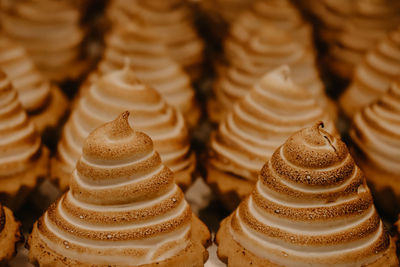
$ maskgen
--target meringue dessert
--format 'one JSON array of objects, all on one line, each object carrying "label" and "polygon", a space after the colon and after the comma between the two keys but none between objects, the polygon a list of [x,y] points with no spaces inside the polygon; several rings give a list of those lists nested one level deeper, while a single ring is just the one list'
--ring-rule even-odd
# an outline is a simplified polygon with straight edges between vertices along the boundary
[{"label": "meringue dessert", "polygon": [[225,68],[221,70],[214,84],[213,90],[215,97],[211,99],[208,105],[208,112],[211,120],[215,122],[221,121],[225,115],[232,107],[235,102],[243,97],[262,76],[283,64],[287,64],[291,67],[293,80],[302,87],[308,90],[324,109],[329,109],[333,116],[337,111],[325,94],[323,84],[319,77],[318,71],[316,67],[315,56],[312,49],[308,46],[295,39],[286,31],[273,26],[269,24],[264,24],[258,32],[254,33],[248,41],[243,43],[235,40],[226,40],[227,47],[226,49],[232,56],[228,57],[229,63]]},{"label": "meringue dessert", "polygon": [[[250,40],[252,36],[258,32],[260,28],[267,24],[271,24],[278,28],[287,32],[297,40],[298,40],[303,44],[313,47],[313,42],[312,29],[310,24],[305,21],[300,12],[293,4],[290,0],[271,0],[267,1],[256,1],[247,9],[240,13],[240,14],[233,22],[230,27],[229,34],[225,48],[225,53],[229,54],[229,49],[230,43],[245,43]],[[237,55],[231,54],[232,58]]]},{"label": "meringue dessert", "polygon": [[353,155],[357,163],[364,172],[368,181],[371,185],[373,190],[376,203],[381,210],[394,217],[400,212],[400,110],[400,79],[391,85],[391,89],[376,102],[364,108],[354,116],[353,124],[350,130],[350,135],[353,146]]},{"label": "meringue dessert", "polygon": [[130,66],[126,65],[124,69],[114,71],[103,76],[93,84],[87,92],[78,99],[72,112],[63,130],[56,157],[52,161],[51,171],[53,179],[57,180],[61,189],[65,191],[68,186],[68,180],[82,152],[82,147],[87,136],[97,127],[112,119],[125,110],[129,110],[133,114],[132,118],[135,123],[135,128],[146,133],[153,139],[155,148],[159,152],[164,164],[174,172],[177,183],[184,189],[190,185],[195,167],[195,154],[191,152],[189,134],[182,114],[166,103],[156,90],[138,80]]},{"label": "meringue dessert", "polygon": [[37,133],[34,125],[27,116],[19,101],[17,92],[14,89],[4,73],[0,71],[0,168],[0,202],[14,210],[20,206],[28,195],[36,186],[40,181],[48,175],[49,151],[42,145],[40,136]]},{"label": "meringue dessert", "polygon": [[232,267],[241,266],[270,267],[287,266],[294,267],[317,266],[398,266],[395,243],[385,231],[383,224],[374,206],[372,197],[364,176],[351,157],[344,143],[321,128],[322,122],[311,127],[301,130],[292,135],[285,143],[276,150],[271,158],[263,167],[254,190],[249,197],[242,201],[238,208],[222,222],[216,238],[218,245],[218,257]]},{"label": "meringue dessert", "polygon": [[159,37],[159,41],[165,45],[170,56],[186,70],[193,80],[198,79],[202,71],[204,44],[197,32],[194,26],[194,15],[188,4],[184,1],[178,0],[154,0],[150,1],[134,0],[130,1],[122,0],[112,0],[109,5],[106,11],[107,16],[112,23],[113,27],[124,27],[132,23],[145,26]]},{"label": "meringue dessert", "polygon": [[340,103],[341,107],[347,116],[352,118],[356,112],[360,110],[364,107],[374,102],[387,92],[391,82],[400,77],[400,27],[395,31],[391,32],[372,49],[364,57],[361,63],[355,68],[353,79],[350,85],[340,98]]},{"label": "meringue dessert", "polygon": [[208,164],[207,169],[207,181],[218,195],[229,210],[235,209],[241,200],[250,194],[257,180],[258,174],[265,162],[271,157],[275,150],[292,134],[301,128],[313,125],[318,121],[324,121],[330,133],[336,133],[334,123],[327,112],[320,108],[310,93],[293,82],[291,76],[290,67],[282,66],[263,77],[243,99],[238,101],[220,124],[218,129],[211,134]]},{"label": "meringue dessert", "polygon": [[0,1],[2,5],[0,19],[3,32],[19,42],[27,49],[39,70],[50,80],[58,81],[62,81],[66,79],[75,79],[85,71],[86,63],[81,60],[82,53],[81,48],[84,36],[84,32],[80,25],[81,14],[76,6],[71,1],[43,0],[21,0],[19,1]]},{"label": "meringue dessert", "polygon": [[0,33],[0,67],[6,74],[17,91],[22,106],[26,111],[40,133],[49,128],[56,128],[66,112],[68,108],[68,100],[57,86],[51,84],[37,69],[23,46]]},{"label": "meringue dessert", "polygon": [[126,111],[113,121],[105,124],[93,131],[85,141],[82,155],[71,175],[70,188],[60,199],[51,205],[45,213],[35,224],[31,235],[28,241],[30,261],[41,266],[157,266],[202,266],[208,257],[208,253],[204,246],[210,240],[210,233],[204,224],[194,215],[181,190],[174,182],[173,172],[161,162],[159,154],[154,150],[151,138],[143,133],[132,129],[128,120],[129,112]]},{"label": "meringue dessert", "polygon": [[345,79],[351,79],[356,66],[361,63],[364,55],[371,49],[390,31],[394,30],[400,23],[400,2],[397,0],[376,0],[372,1],[358,0],[349,1],[345,0],[323,0],[319,1],[312,1],[313,8],[313,12],[319,19],[321,27],[319,31],[321,38],[327,42],[328,49],[328,53],[325,59],[325,64],[337,75]]},{"label": "meringue dessert", "polygon": [[13,258],[16,253],[16,245],[24,239],[21,233],[20,228],[21,224],[15,220],[14,216],[11,210],[3,206],[0,202],[0,262],[0,266],[4,265]]},{"label": "meringue dessert", "polygon": [[191,85],[190,78],[176,62],[172,60],[168,54],[164,45],[160,43],[158,37],[144,27],[129,25],[129,27],[119,27],[112,30],[105,40],[106,46],[102,60],[99,64],[96,72],[92,73],[88,78],[84,87],[80,90],[85,90],[103,74],[122,68],[128,62],[138,78],[156,89],[169,103],[182,112],[189,126],[195,126],[200,118],[200,110],[195,98],[195,92]]}]

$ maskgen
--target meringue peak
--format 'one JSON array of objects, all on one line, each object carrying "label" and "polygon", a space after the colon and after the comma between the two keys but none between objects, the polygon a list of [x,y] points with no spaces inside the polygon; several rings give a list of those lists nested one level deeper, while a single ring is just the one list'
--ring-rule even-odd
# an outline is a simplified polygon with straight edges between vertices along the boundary
[{"label": "meringue peak", "polygon": [[83,147],[83,157],[93,160],[108,161],[111,159],[113,161],[119,161],[134,160],[150,153],[153,149],[153,143],[149,136],[141,132],[134,131],[129,124],[128,117],[129,119],[129,112],[125,111],[114,120],[101,126],[92,132],[87,139]]},{"label": "meringue peak", "polygon": [[[318,122],[313,127],[305,128],[292,135],[282,147],[282,151],[286,159],[297,166],[301,166],[305,168],[317,169],[324,168],[329,168],[341,163],[349,154],[345,144],[341,141],[334,137],[322,128],[322,123]],[[280,153],[279,150],[274,153]]]},{"label": "meringue peak", "polygon": [[126,138],[131,136],[134,132],[134,131],[129,124],[129,121],[128,121],[130,113],[129,111],[125,111],[120,115],[113,121],[107,124],[109,128],[108,134],[108,138],[112,140],[116,140]]},{"label": "meringue peak", "polygon": [[289,66],[285,64],[270,72],[266,74],[261,78],[260,83],[260,84],[265,85],[271,84],[272,83],[276,84],[281,87],[285,88],[289,87],[293,87],[294,85],[292,78],[291,79],[292,75],[291,70]]},{"label": "meringue peak", "polygon": [[127,56],[125,59],[125,61],[124,66],[121,73],[121,80],[128,84],[136,85],[137,84],[142,84],[142,83],[137,77],[134,72],[135,72],[130,60]]}]

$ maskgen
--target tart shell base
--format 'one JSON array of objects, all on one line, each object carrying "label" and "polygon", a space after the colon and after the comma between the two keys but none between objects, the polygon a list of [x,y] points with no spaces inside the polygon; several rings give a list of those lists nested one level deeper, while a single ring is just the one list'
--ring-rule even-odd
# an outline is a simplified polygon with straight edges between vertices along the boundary
[{"label": "tart shell base", "polygon": [[[228,223],[229,225],[231,221],[232,215],[231,215],[225,219],[221,222],[220,229],[216,236],[216,241],[218,245],[218,249],[217,253],[219,258],[230,267],[245,267],[249,266],[254,267],[284,267],[270,262],[270,261],[258,257],[243,247],[234,240],[229,232]],[[391,239],[390,246],[386,253],[380,258],[376,261],[366,266],[370,267],[374,267],[385,266],[392,267],[399,266],[398,260],[396,254],[396,247],[394,242],[392,238]]]},{"label": "tart shell base", "polygon": [[[137,267],[168,267],[172,266],[193,267],[202,267],[208,258],[208,252],[206,249],[210,242],[210,234],[206,226],[193,214],[192,225],[191,244],[184,250],[180,254],[163,261],[151,263],[151,264],[138,265]],[[38,235],[37,223],[35,223],[31,236],[29,237],[28,244],[30,248],[29,257],[30,262],[37,266],[48,267],[52,266],[59,267],[71,266],[76,267],[80,266],[85,267],[102,266],[107,267],[111,265],[106,265],[83,263],[77,261],[56,253],[43,242]],[[131,267],[136,265],[121,266],[119,264],[118,267]]]}]

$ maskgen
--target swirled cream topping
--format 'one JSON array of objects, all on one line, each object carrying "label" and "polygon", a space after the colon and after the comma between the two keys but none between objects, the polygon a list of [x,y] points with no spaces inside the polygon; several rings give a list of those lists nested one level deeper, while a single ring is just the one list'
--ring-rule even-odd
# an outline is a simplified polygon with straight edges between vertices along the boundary
[{"label": "swirled cream topping", "polygon": [[129,112],[125,112],[116,119],[94,130],[85,141],[83,153],[72,174],[70,182],[70,190],[51,206],[39,220],[37,226],[38,236],[50,248],[59,254],[81,263],[112,265],[137,266],[167,259],[178,254],[190,244],[190,237],[192,212],[182,192],[174,182],[173,172],[162,164],[158,153],[154,150],[151,138],[143,133],[132,129],[128,121]]},{"label": "swirled cream topping", "polygon": [[365,55],[362,62],[356,67],[352,83],[342,97],[341,102],[342,107],[351,118],[355,113],[357,111],[378,99],[380,97],[388,90],[391,82],[399,77],[400,77],[400,27],[397,30],[390,33]]},{"label": "swirled cream topping", "polygon": [[45,73],[67,72],[71,71],[68,67],[74,65],[80,56],[80,45],[83,39],[83,31],[79,25],[80,16],[79,11],[73,4],[66,1],[42,0],[24,0],[22,1],[4,1],[11,3],[4,8],[1,17],[2,28],[7,35],[20,42],[29,52],[38,68]]},{"label": "swirled cream topping", "polygon": [[43,78],[28,55],[24,47],[11,40],[2,34],[0,37],[0,66],[10,80],[17,91],[21,103],[25,110],[32,112],[39,110],[45,106],[50,94],[50,83]]},{"label": "swirled cream topping", "polygon": [[95,82],[90,88],[86,94],[82,95],[65,126],[64,126],[62,138],[58,145],[58,150],[57,159],[63,163],[66,172],[71,172],[80,156],[82,152],[84,141],[95,128],[114,118],[124,110],[128,110],[134,115],[131,117],[135,122],[135,128],[140,130],[151,136],[154,142],[155,148],[159,152],[164,163],[176,173],[182,172],[190,168],[195,162],[194,155],[190,151],[190,145],[188,131],[183,116],[172,107],[164,101],[162,97],[152,88],[138,80],[130,67],[127,64],[124,69],[115,71],[105,75]]},{"label": "swirled cream topping", "polygon": [[376,102],[364,108],[354,116],[353,124],[350,131],[350,135],[358,150],[368,162],[369,164],[373,164],[374,168],[393,174],[400,177],[400,167],[399,163],[400,155],[400,81],[393,83],[389,91],[385,94]]},{"label": "swirled cream topping", "polygon": [[218,130],[211,136],[211,156],[210,163],[215,167],[223,171],[229,172],[250,180],[256,181],[260,169],[278,147],[292,134],[302,128],[313,125],[318,121],[324,121],[329,131],[334,132],[335,126],[329,115],[320,108],[310,93],[293,82],[289,66],[283,66],[264,76],[242,100],[238,101],[220,124]]},{"label": "swirled cream topping", "polygon": [[[302,18],[301,14],[291,2],[287,0],[270,0],[268,1],[255,1],[255,3],[250,6],[250,8],[242,12],[234,22],[230,25],[230,39],[227,41],[246,42],[262,27],[266,24],[271,24],[290,33],[296,40],[300,40],[304,45],[312,46],[313,39],[311,26]],[[229,51],[225,51],[228,55],[226,56],[235,56],[234,54],[229,55]],[[228,44],[225,48],[229,48]]]},{"label": "swirled cream topping", "polygon": [[302,87],[308,90],[312,95],[318,99],[322,106],[325,106],[327,100],[324,92],[324,88],[319,76],[315,63],[315,58],[311,49],[300,42],[292,38],[288,32],[265,23],[261,29],[250,38],[248,42],[242,43],[231,40],[226,42],[228,51],[236,56],[229,58],[230,62],[217,79],[213,89],[217,100],[224,110],[228,111],[232,106],[234,102],[243,97],[262,76],[283,64],[287,64],[291,67],[293,80]]},{"label": "swirled cream topping", "polygon": [[107,10],[107,15],[113,23],[115,27],[123,27],[128,24],[133,23],[146,26],[148,30],[152,30],[158,36],[160,41],[164,43],[169,53],[173,59],[184,67],[189,67],[195,65],[201,64],[203,57],[203,52],[204,46],[203,42],[198,35],[194,27],[193,15],[185,1],[169,0],[142,1],[140,0],[128,1],[120,0],[112,0]]},{"label": "swirled cream topping", "polygon": [[37,135],[34,125],[28,118],[25,111],[20,104],[17,93],[4,73],[0,71],[0,178],[13,176],[29,170],[39,157],[41,154],[41,139],[39,135]]},{"label": "swirled cream topping", "polygon": [[160,43],[158,37],[153,34],[144,27],[130,25],[128,28],[115,28],[106,39],[106,47],[103,59],[98,68],[98,72],[103,74],[123,67],[127,59],[129,59],[130,65],[139,79],[151,85],[172,105],[185,114],[191,113],[196,109],[194,92],[189,77],[176,62],[169,57],[167,52],[165,46]]},{"label": "swirled cream topping", "polygon": [[281,266],[365,266],[379,259],[388,249],[390,240],[374,207],[372,197],[363,175],[352,159],[344,143],[330,135],[317,124],[310,128],[306,128],[294,134],[280,147],[276,150],[271,158],[263,167],[254,191],[235,211],[229,224],[229,230],[236,242],[257,256]]}]

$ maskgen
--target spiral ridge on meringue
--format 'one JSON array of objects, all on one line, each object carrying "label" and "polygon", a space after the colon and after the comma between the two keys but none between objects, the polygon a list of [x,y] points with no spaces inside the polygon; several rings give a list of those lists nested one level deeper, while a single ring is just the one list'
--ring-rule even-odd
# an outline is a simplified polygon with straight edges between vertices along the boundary
[{"label": "spiral ridge on meringue", "polygon": [[152,31],[157,35],[159,39],[166,47],[168,52],[172,59],[178,63],[184,68],[188,70],[189,74],[191,69],[199,68],[203,60],[203,55],[204,45],[194,27],[193,15],[187,3],[175,0],[147,1],[133,0],[135,1],[112,0],[107,9],[107,15],[114,27],[123,27],[128,24],[133,23],[146,26],[148,30]]},{"label": "spiral ridge on meringue", "polygon": [[[133,70],[127,65],[124,69],[111,72],[98,79],[78,101],[69,119],[64,127],[62,137],[58,145],[58,153],[56,159],[60,164],[56,164],[52,168],[55,172],[60,166],[68,178],[81,154],[84,141],[92,130],[113,118],[125,110],[129,110],[133,114],[132,118],[136,128],[151,136],[156,149],[160,154],[165,165],[172,169],[176,176],[178,183],[186,186],[190,183],[195,164],[195,156],[190,150],[189,134],[183,116],[163,100],[157,91],[137,79]],[[58,176],[64,189],[67,185],[67,178]],[[54,177],[58,175],[53,172]]]},{"label": "spiral ridge on meringue", "polygon": [[246,249],[258,257],[279,265],[288,266],[365,266],[378,260],[389,249],[390,238],[386,232],[373,204],[373,200],[362,173],[355,164],[344,143],[330,135],[317,124],[310,128],[306,128],[294,134],[280,147],[275,152],[271,158],[262,168],[259,179],[253,192],[238,208],[232,215],[227,227],[234,240]]},{"label": "spiral ridge on meringue", "polygon": [[23,46],[0,33],[0,66],[10,80],[16,90],[17,90],[19,99],[23,107],[27,112],[30,118],[34,123],[37,130],[41,133],[47,128],[55,127],[64,115],[67,109],[67,105],[68,101],[57,86],[51,84],[39,71]]},{"label": "spiral ridge on meringue", "polygon": [[85,141],[82,155],[71,175],[70,190],[51,206],[39,220],[34,232],[37,237],[57,253],[77,262],[95,264],[108,264],[130,266],[136,266],[165,260],[178,254],[190,244],[190,239],[192,212],[182,192],[174,182],[173,172],[163,165],[158,154],[154,149],[151,138],[143,133],[132,129],[128,121],[129,112],[125,112],[116,119],[94,130]]},{"label": "spiral ridge on meringue", "polygon": [[350,133],[353,142],[358,149],[357,151],[362,157],[365,160],[377,170],[382,170],[387,173],[390,173],[397,177],[400,177],[400,168],[399,164],[400,150],[400,82],[396,81],[390,88],[391,89],[376,102],[364,108],[354,116],[353,123]]},{"label": "spiral ridge on meringue", "polygon": [[363,57],[362,62],[356,67],[351,85],[347,88],[340,100],[341,107],[349,117],[353,117],[355,113],[364,107],[372,103],[382,96],[386,92],[387,92],[391,83],[400,76],[400,27],[395,31],[391,32]]},{"label": "spiral ridge on meringue", "polygon": [[19,101],[17,92],[14,89],[4,73],[0,71],[0,157],[0,179],[11,177],[28,171],[33,168],[41,154],[41,138],[37,133],[33,124],[28,118]]},{"label": "spiral ridge on meringue", "polygon": [[366,52],[374,47],[378,41],[384,38],[385,34],[390,31],[395,29],[400,23],[400,3],[395,0],[388,0],[366,1],[362,0],[348,1],[325,0],[321,1],[312,1],[312,11],[321,22],[322,26],[318,33],[328,46],[328,59],[327,64],[330,65],[331,69],[344,78],[350,79],[356,66],[362,62],[362,59]]},{"label": "spiral ridge on meringue", "polygon": [[106,48],[102,60],[99,64],[97,72],[89,78],[88,84],[93,83],[101,75],[122,68],[128,59],[130,67],[134,70],[137,77],[141,80],[155,88],[169,103],[182,112],[189,125],[195,125],[199,118],[199,111],[195,97],[195,93],[188,76],[177,63],[168,56],[165,46],[159,42],[158,38],[151,31],[147,31],[145,27],[142,27],[130,25],[129,27],[113,29],[106,39]]},{"label": "spiral ridge on meringue", "polygon": [[39,109],[45,105],[50,93],[50,83],[45,81],[35,67],[33,62],[30,59],[25,49],[10,39],[3,35],[0,35],[0,66],[2,69],[13,83],[18,92],[21,103],[28,112],[31,112]]},{"label": "spiral ridge on meringue", "polygon": [[22,1],[3,1],[2,6],[2,15],[0,19],[3,31],[9,36],[22,44],[29,52],[39,70],[52,80],[62,80],[73,76],[82,69],[80,60],[81,56],[81,45],[84,37],[84,33],[79,24],[81,16],[78,9],[71,3],[67,1],[41,0],[24,0]]},{"label": "spiral ridge on meringue", "polygon": [[329,132],[335,132],[335,126],[328,113],[323,111],[318,105],[310,93],[293,82],[289,66],[283,66],[265,75],[242,100],[238,101],[220,124],[218,130],[212,135],[210,143],[210,164],[217,169],[234,174],[254,182],[257,180],[259,171],[266,161],[271,157],[273,153],[288,137],[301,128],[313,125],[318,121],[324,121]]},{"label": "spiral ridge on meringue", "polygon": [[[284,64],[289,65],[292,70],[293,80],[302,87],[306,89],[316,98],[321,105],[325,107],[327,103],[327,97],[324,92],[324,88],[319,76],[315,63],[315,58],[311,48],[292,38],[289,33],[282,29],[266,24],[246,42],[242,43],[232,40],[227,40],[226,43],[231,54],[237,56],[228,58],[230,61],[227,67],[223,68],[214,85],[214,89],[215,101],[223,114],[230,110],[234,102],[243,97],[260,78],[266,73]],[[221,120],[223,115],[216,120]]]},{"label": "spiral ridge on meringue", "polygon": [[[300,40],[301,43],[310,46],[312,46],[313,39],[311,26],[305,21],[300,12],[289,0],[260,0],[253,3],[249,8],[240,13],[240,14],[230,26],[228,42],[246,42],[250,39],[252,35],[259,31],[260,27],[262,27],[266,24],[271,24],[290,33],[296,40]],[[224,45],[228,50],[229,44]],[[224,52],[227,53],[229,57],[229,50]],[[233,58],[234,54],[231,55]]]}]

